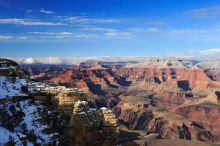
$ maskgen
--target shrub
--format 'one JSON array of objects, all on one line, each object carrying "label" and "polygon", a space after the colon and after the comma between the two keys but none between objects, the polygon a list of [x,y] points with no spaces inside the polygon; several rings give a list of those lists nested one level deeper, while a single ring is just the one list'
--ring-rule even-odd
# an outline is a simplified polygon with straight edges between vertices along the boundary
[{"label": "shrub", "polygon": [[29,132],[27,137],[29,141],[34,142],[37,140],[37,136],[35,135],[34,130],[33,130],[29,131]]},{"label": "shrub", "polygon": [[172,66],[172,63],[167,63],[167,66]]},{"label": "shrub", "polygon": [[28,93],[28,87],[23,85],[21,87],[21,91],[24,93]]},{"label": "shrub", "polygon": [[13,137],[11,135],[9,137],[9,141],[4,145],[6,146],[14,146],[16,144]]}]

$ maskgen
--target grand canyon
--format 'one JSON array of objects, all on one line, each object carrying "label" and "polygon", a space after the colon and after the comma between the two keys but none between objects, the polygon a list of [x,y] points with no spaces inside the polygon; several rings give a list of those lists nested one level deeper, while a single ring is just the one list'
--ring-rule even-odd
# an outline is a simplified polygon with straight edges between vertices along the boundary
[{"label": "grand canyon", "polygon": [[0,146],[220,146],[220,20],[220,0],[102,0],[0,0]]},{"label": "grand canyon", "polygon": [[87,100],[91,106],[97,108],[106,107],[114,113],[119,122],[119,135],[117,143],[123,145],[170,145],[170,143],[176,143],[180,145],[209,145],[214,145],[220,143],[220,129],[219,125],[220,117],[219,107],[220,91],[219,68],[213,67],[213,64],[219,64],[220,62],[216,61],[212,61],[208,64],[202,61],[171,59],[147,59],[144,61],[132,63],[130,62],[115,62],[93,61],[86,61],[74,66],[44,66],[38,67],[30,65],[21,65],[22,69],[25,73],[29,74],[32,80],[43,82],[49,84],[56,84],[71,88],[76,88],[80,89],[86,94]]}]

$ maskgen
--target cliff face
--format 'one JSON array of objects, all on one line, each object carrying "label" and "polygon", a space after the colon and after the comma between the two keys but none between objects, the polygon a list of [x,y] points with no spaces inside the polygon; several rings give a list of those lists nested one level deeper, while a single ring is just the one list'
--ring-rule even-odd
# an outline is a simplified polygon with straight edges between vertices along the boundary
[{"label": "cliff face", "polygon": [[21,65],[22,70],[28,74],[34,76],[36,76],[40,74],[44,74],[48,73],[49,74],[53,74],[57,72],[57,73],[61,73],[63,71],[67,68],[67,66],[49,65],[39,65],[35,64],[37,65]]},{"label": "cliff face", "polygon": [[141,81],[151,82],[155,82],[159,84],[164,82],[168,85],[170,86],[174,85],[177,86],[177,84],[181,81],[186,81],[189,87],[190,86],[191,88],[195,87],[208,88],[208,87],[213,88],[220,88],[220,82],[214,81],[209,78],[203,69],[181,69],[163,68],[122,68],[118,70],[117,69],[116,73],[125,77],[129,78],[130,80]]},{"label": "cliff face", "polygon": [[209,78],[215,81],[220,81],[220,69],[219,68],[215,68],[213,69],[205,69],[206,74],[210,77]]},{"label": "cliff face", "polygon": [[72,71],[70,70],[66,70],[66,71],[58,76],[55,77],[51,79],[51,82],[60,83],[69,82],[73,79],[71,78],[72,76]]},{"label": "cliff face", "polygon": [[28,77],[19,67],[15,62],[10,60],[4,59],[0,59],[0,138],[0,145],[38,145],[40,144],[45,145],[58,144],[59,135],[55,129],[54,131],[52,124],[50,120],[53,120],[53,112],[46,108],[42,102],[33,100],[28,96],[28,86],[27,88]]},{"label": "cliff face", "polygon": [[16,62],[6,59],[0,59],[0,99],[9,98],[9,97],[18,96],[27,96],[27,81],[28,77],[20,68]]},{"label": "cliff face", "polygon": [[93,66],[89,67],[87,66],[86,68],[81,66],[77,66],[71,70],[67,70],[63,73],[56,76],[49,80],[49,82],[53,82],[62,84],[67,86],[79,88],[89,91],[89,90],[96,94],[103,93],[102,89],[109,86],[116,87],[125,86],[129,86],[131,82],[138,82],[142,81],[148,83],[154,83],[162,86],[166,86],[180,89],[186,91],[190,90],[194,88],[220,88],[220,82],[212,79],[207,73],[208,72],[203,69],[177,68],[127,68],[123,67],[119,68],[114,66],[110,66],[106,68]]},{"label": "cliff face", "polygon": [[[220,127],[219,124],[218,124],[220,119],[219,107],[216,106],[204,105],[203,106],[200,106],[201,105],[188,106],[177,109],[176,113],[180,114],[182,116],[194,122],[191,125],[195,126],[195,127],[190,127],[190,131],[195,138],[197,136],[199,140],[213,142],[213,141],[219,141],[220,132],[219,132]],[[198,126],[201,129],[199,133],[198,132],[196,132],[196,126],[198,130]]]},{"label": "cliff face", "polygon": [[104,94],[103,88],[104,88],[107,86],[111,86],[116,88],[119,86],[126,86],[130,84],[128,83],[124,77],[119,76],[112,71],[112,70],[108,68],[103,68],[98,66],[92,66],[88,68],[88,66],[86,67],[79,66],[75,67],[71,70],[66,71],[62,74],[56,76],[49,80],[49,82],[53,82],[68,86],[82,89],[86,91],[90,91],[95,94],[105,95]]},{"label": "cliff face", "polygon": [[42,65],[44,64],[39,65],[35,64],[31,65],[32,64],[28,65],[23,65],[25,64],[21,65],[22,70],[27,74],[31,76],[33,80],[34,79],[40,81],[49,80],[55,76],[62,73],[69,68],[67,67],[69,66],[55,65]]},{"label": "cliff face", "polygon": [[76,101],[74,105],[73,112],[70,117],[70,120],[68,124],[65,128],[63,137],[64,137],[62,140],[62,144],[82,146],[90,145],[93,146],[107,146],[116,144],[118,139],[119,131],[118,122],[114,115],[111,111],[106,108],[102,108],[98,110],[94,108],[89,108],[88,102],[84,101]]},{"label": "cliff face", "polygon": [[[180,104],[184,102],[186,98],[200,97],[201,98],[207,97],[210,92],[217,91],[220,86],[220,82],[212,80],[203,69],[177,68],[130,68],[111,66],[107,66],[103,67],[98,65],[94,65],[90,66],[75,66],[72,70],[67,70],[63,73],[56,76],[49,80],[49,82],[53,82],[70,87],[74,87],[79,88],[94,95],[103,96],[108,97],[104,99],[96,98],[100,105],[110,105],[110,102],[115,100],[114,98],[118,99],[118,95],[126,92],[125,88],[144,88],[152,90],[159,97],[164,97],[160,99],[162,101],[175,104]],[[218,98],[218,94],[216,94],[216,98]],[[111,108],[113,107],[111,104]]]},{"label": "cliff face", "polygon": [[[203,117],[202,113],[197,113],[192,110],[190,113],[192,117],[182,117],[183,111],[177,114],[173,113],[165,112],[160,113],[162,112],[153,111],[155,112],[142,110],[137,111],[132,108],[127,108],[122,106],[121,108],[120,106],[121,112],[119,119],[122,120],[122,123],[129,127],[129,129],[136,130],[145,130],[147,135],[150,134],[154,133],[158,134],[158,137],[164,139],[176,139],[180,138],[181,139],[201,141],[211,143],[218,141],[219,141],[219,126],[217,125],[216,124],[219,119],[219,113],[217,112],[218,117],[217,115],[213,117],[215,118],[211,119],[211,122],[215,121],[214,122],[213,124],[203,123],[202,122],[210,121],[204,117]],[[201,111],[206,111],[203,109],[201,109]],[[180,114],[181,116],[178,115]],[[201,119],[196,119],[199,118]]]}]

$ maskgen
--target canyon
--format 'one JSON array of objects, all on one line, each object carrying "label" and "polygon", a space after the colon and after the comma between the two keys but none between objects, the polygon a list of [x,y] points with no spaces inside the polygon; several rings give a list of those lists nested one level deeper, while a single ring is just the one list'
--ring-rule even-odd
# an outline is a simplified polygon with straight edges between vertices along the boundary
[{"label": "canyon", "polygon": [[[209,64],[203,62],[195,61],[172,59],[150,59],[143,62],[122,64],[101,62],[84,63],[63,69],[59,72],[48,77],[47,73],[45,73],[46,78],[33,74],[34,79],[48,83],[52,83],[81,89],[87,94],[89,102],[95,107],[100,108],[105,106],[112,110],[119,120],[120,126],[120,137],[119,143],[123,145],[149,145],[152,138],[152,134],[156,134],[154,141],[166,140],[174,143],[178,140],[179,145],[184,145],[185,141],[179,141],[181,139],[194,142],[190,145],[200,145],[200,142],[205,145],[211,145],[220,143],[220,127],[218,124],[220,121],[219,103],[220,95],[220,82],[219,69],[214,67]],[[22,69],[27,72],[31,72],[31,67]]]},{"label": "canyon", "polygon": [[[5,59],[0,59],[0,74],[1,72],[0,81],[0,145],[71,145],[84,146],[88,145],[101,146],[116,145],[118,140],[119,130],[118,120],[115,116],[113,112],[105,107],[99,108],[93,106],[88,102],[87,97],[80,89],[67,88],[63,86],[59,86],[53,87],[48,84],[30,81],[31,77],[23,72],[17,63],[11,60]],[[35,90],[39,88],[48,90]],[[45,70],[38,69],[44,72]]]}]

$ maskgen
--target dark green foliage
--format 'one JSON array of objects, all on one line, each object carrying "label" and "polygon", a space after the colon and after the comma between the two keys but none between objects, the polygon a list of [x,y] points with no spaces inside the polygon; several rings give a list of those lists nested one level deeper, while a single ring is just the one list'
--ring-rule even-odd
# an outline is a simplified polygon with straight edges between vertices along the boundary
[{"label": "dark green foliage", "polygon": [[[36,140],[39,138],[44,138],[42,137],[38,137],[36,131],[29,129],[28,130],[27,124],[24,120],[25,114],[22,109],[24,108],[28,108],[30,104],[30,106],[36,106],[36,111],[32,111],[35,113],[33,114],[39,115],[39,119],[33,119],[33,124],[34,124],[38,123],[43,125],[46,124],[50,127],[44,129],[42,132],[46,134],[54,133],[54,132],[58,133],[59,130],[63,130],[61,129],[68,124],[63,121],[67,119],[62,117],[66,116],[62,114],[61,115],[57,112],[52,111],[48,112],[48,107],[41,105],[43,104],[38,101],[30,102],[25,102],[25,106],[21,106],[23,105],[22,101],[18,101],[16,102],[7,102],[0,104],[0,127],[3,127],[11,132],[17,133],[16,132],[18,131],[24,135],[26,136],[19,138],[22,145],[27,145],[27,141],[32,142],[35,146],[42,145]],[[11,136],[9,140],[5,145],[10,146],[11,146],[15,145],[17,141],[16,142],[12,136]],[[53,138],[54,141],[52,141],[45,145],[53,145],[54,142],[57,146],[57,141],[59,139],[59,135],[54,135]]]},{"label": "dark green foliage", "polygon": [[22,134],[27,135],[28,133],[27,125],[24,123],[22,123],[20,127],[22,131],[21,132]]},{"label": "dark green foliage", "polygon": [[28,87],[23,85],[21,87],[21,91],[24,93],[28,93]]},{"label": "dark green foliage", "polygon": [[7,59],[0,58],[0,67],[4,64],[8,66],[8,67],[11,66],[15,66],[15,67],[19,65],[14,61]]},{"label": "dark green foliage", "polygon": [[45,104],[47,106],[52,106],[53,104],[53,100],[52,102],[53,95],[49,93],[49,94],[46,95],[46,99]]},{"label": "dark green foliage", "polygon": [[58,86],[58,84],[56,83],[48,83],[48,85],[54,87]]},{"label": "dark green foliage", "polygon": [[4,68],[0,70],[0,76],[12,77],[16,77],[25,78],[28,76],[21,70],[20,71],[19,65],[14,61],[7,59],[0,58],[0,68]]},{"label": "dark green foliage", "polygon": [[13,137],[11,136],[9,136],[9,141],[4,145],[7,146],[14,146],[16,144]]},{"label": "dark green foliage", "polygon": [[28,132],[28,134],[27,139],[32,142],[35,142],[37,139],[36,134],[35,136],[34,130],[32,130]]},{"label": "dark green foliage", "polygon": [[8,105],[3,105],[0,109],[0,117],[1,121],[0,122],[0,126],[4,127],[10,131],[13,131],[16,126],[23,120],[24,114],[22,111],[23,110],[16,110],[14,103],[13,105],[12,103],[9,107],[8,111],[6,110]]},{"label": "dark green foliage", "polygon": [[16,81],[16,77],[12,77],[11,80],[14,85]]},{"label": "dark green foliage", "polygon": [[167,66],[172,66],[172,63],[167,63]]},{"label": "dark green foliage", "polygon": [[26,78],[26,74],[23,74],[25,73],[21,71],[14,68],[10,68],[8,69],[0,70],[0,76],[13,77],[15,77]]}]

